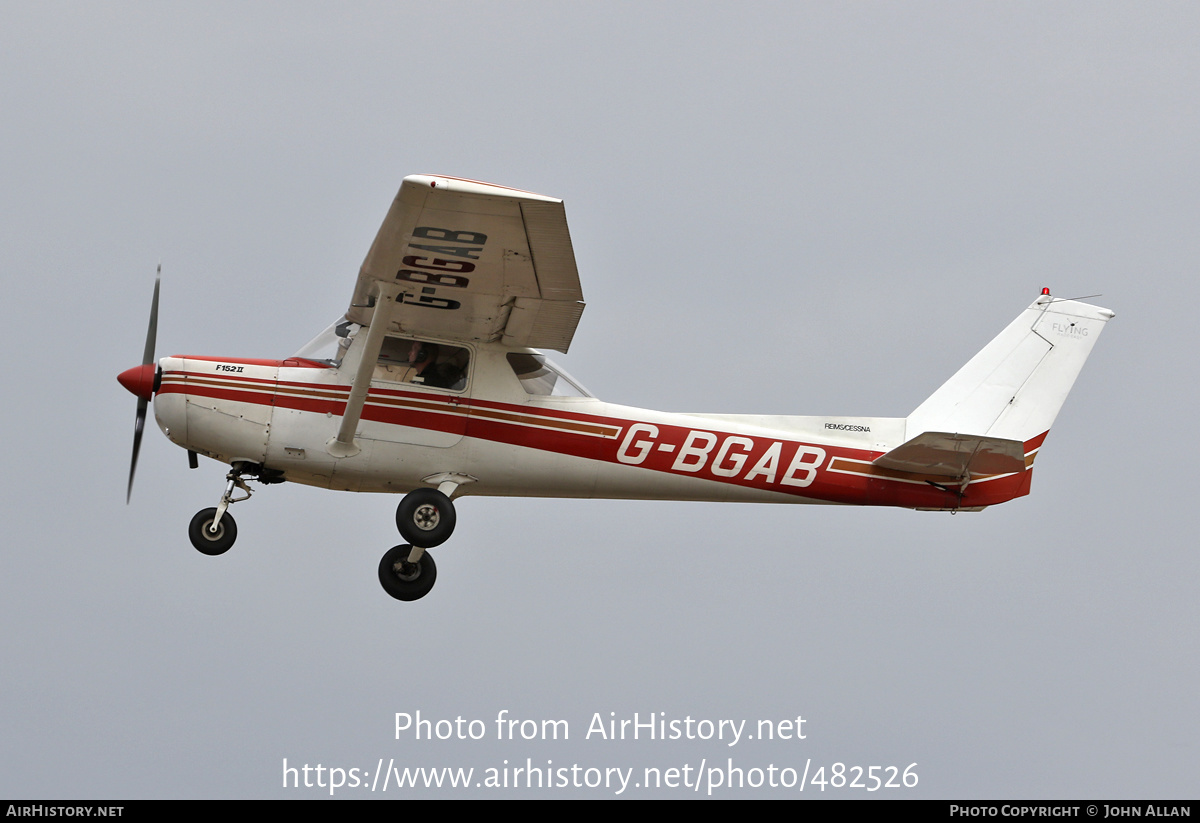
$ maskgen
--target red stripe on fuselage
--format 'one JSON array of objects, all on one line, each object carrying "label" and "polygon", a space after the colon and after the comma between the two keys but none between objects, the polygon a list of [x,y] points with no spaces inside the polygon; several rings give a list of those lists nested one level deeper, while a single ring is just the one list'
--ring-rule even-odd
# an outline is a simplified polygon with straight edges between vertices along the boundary
[{"label": "red stripe on fuselage", "polygon": [[[836,503],[902,506],[917,508],[964,508],[991,505],[1029,493],[1029,470],[968,486],[960,498],[958,488],[939,488],[920,479],[913,483],[890,482],[889,478],[827,471],[836,457],[869,463],[883,452],[772,437],[633,420],[428,393],[371,388],[363,412],[364,419],[387,424],[455,433],[483,440],[671,474],[698,478]],[[262,391],[275,381],[225,374],[168,372],[159,393],[179,393],[339,416],[344,413],[349,386],[279,380],[276,392]],[[617,436],[600,436],[566,428],[568,423],[615,431]],[[658,432],[628,434],[630,426],[653,426]],[[1027,441],[1027,448],[1037,448],[1046,433]]]},{"label": "red stripe on fuselage", "polygon": [[225,363],[229,364],[259,366],[278,368],[334,369],[332,365],[302,358],[291,358],[284,360],[241,358],[231,358],[210,356],[174,355],[172,357],[185,360]]}]

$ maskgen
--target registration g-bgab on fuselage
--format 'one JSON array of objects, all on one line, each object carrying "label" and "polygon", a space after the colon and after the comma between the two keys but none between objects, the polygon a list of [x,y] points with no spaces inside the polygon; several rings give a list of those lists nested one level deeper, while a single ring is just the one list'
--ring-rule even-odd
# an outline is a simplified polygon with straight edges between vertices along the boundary
[{"label": "registration g-bgab on fuselage", "polygon": [[190,532],[195,546],[213,555],[227,549],[237,531],[226,509],[249,494],[247,477],[267,483],[285,480],[341,490],[403,493],[396,524],[407,542],[388,551],[380,565],[380,583],[398,599],[417,599],[430,589],[437,571],[426,550],[449,538],[456,516],[453,499],[470,494],[887,505],[936,510],[976,510],[1029,493],[1032,464],[1055,416],[1111,311],[1044,294],[907,418],[666,413],[601,402],[539,351],[567,350],[584,305],[561,200],[452,177],[407,177],[362,267],[346,315],[291,359],[270,360],[177,356],[152,364],[153,319],[145,364],[122,374],[122,382],[145,402],[153,396],[156,421],[174,443],[232,466],[219,506],[198,512]]}]

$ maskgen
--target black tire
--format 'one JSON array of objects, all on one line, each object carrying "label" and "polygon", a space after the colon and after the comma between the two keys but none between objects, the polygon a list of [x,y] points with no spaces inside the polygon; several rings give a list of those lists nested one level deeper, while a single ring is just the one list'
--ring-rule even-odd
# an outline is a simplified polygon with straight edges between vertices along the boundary
[{"label": "black tire", "polygon": [[383,588],[391,597],[403,601],[415,601],[426,595],[432,588],[436,580],[437,572],[436,565],[428,551],[424,552],[417,563],[411,564],[406,561],[412,549],[411,545],[404,544],[395,546],[383,555],[379,567],[379,579]]},{"label": "black tire", "polygon": [[238,533],[236,523],[227,510],[221,519],[216,534],[210,533],[209,528],[216,515],[216,507],[210,507],[196,513],[189,526],[189,537],[194,547],[204,555],[215,556],[223,554],[234,544]]},{"label": "black tire", "polygon": [[456,516],[453,504],[447,496],[436,489],[428,488],[419,488],[406,495],[398,506],[396,514],[397,527],[404,540],[413,545],[429,548],[438,546],[445,542],[453,533],[456,522]]}]

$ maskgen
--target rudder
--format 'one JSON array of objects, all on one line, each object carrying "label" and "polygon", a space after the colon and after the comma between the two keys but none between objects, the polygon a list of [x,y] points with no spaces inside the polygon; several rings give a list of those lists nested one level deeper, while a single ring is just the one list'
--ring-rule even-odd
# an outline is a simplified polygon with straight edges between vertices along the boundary
[{"label": "rudder", "polygon": [[959,433],[1026,442],[1047,433],[1106,322],[1115,315],[1110,310],[1077,301],[1056,299],[1045,293],[907,417],[905,439],[910,440],[926,432]]}]

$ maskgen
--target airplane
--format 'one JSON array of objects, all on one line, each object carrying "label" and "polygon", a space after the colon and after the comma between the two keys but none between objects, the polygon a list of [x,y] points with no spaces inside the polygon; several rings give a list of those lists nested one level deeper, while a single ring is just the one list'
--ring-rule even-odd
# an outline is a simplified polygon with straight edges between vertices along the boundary
[{"label": "airplane", "polygon": [[218,505],[200,510],[189,523],[189,540],[204,555],[221,555],[235,543],[237,528],[228,508],[251,497],[248,479],[267,485],[286,481],[339,490],[403,494],[395,514],[402,543],[385,552],[378,567],[385,592],[401,601],[415,601],[430,592],[438,572],[429,550],[443,544],[455,531],[457,498],[472,495],[874,505],[937,511],[974,511],[1029,494],[1033,464],[1053,421],[1112,311],[1043,291],[1017,318],[906,418],[672,413],[601,402],[540,350],[567,351],[585,306],[562,200],[453,176],[413,175],[405,179],[363,263],[346,313],[293,356],[282,360],[180,355],[154,360],[161,268],[155,284],[143,361],[117,378],[138,400],[127,498],[129,502],[147,408],[153,400],[155,421],[170,441],[187,450],[191,469],[202,454],[230,467]]}]

